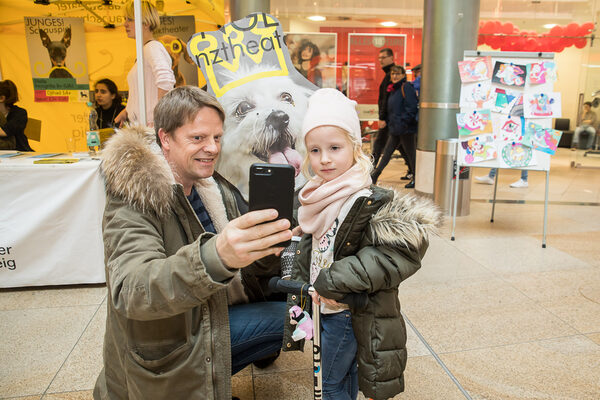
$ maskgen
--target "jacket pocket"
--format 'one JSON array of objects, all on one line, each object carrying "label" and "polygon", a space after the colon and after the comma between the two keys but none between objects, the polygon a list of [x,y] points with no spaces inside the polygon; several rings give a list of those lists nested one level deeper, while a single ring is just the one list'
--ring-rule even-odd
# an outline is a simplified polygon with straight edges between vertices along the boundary
[{"label": "jacket pocket", "polygon": [[[191,343],[187,342],[171,351],[166,350],[167,354],[161,358],[155,359],[149,358],[139,349],[133,349],[128,352],[131,357],[131,361],[151,373],[159,375],[170,371],[185,363],[185,361],[191,353],[193,347]],[[151,353],[154,354],[159,353],[161,349],[152,349]]]}]

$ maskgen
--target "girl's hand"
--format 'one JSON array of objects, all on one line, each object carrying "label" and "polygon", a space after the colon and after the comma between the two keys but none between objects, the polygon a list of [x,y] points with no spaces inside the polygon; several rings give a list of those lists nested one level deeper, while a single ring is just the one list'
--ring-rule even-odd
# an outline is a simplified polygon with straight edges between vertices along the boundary
[{"label": "girl's hand", "polygon": [[123,127],[124,122],[127,120],[127,113],[126,109],[124,109],[115,117],[114,121],[115,125],[116,126],[120,128]]},{"label": "girl's hand", "polygon": [[294,228],[293,227],[292,232],[293,236],[302,236],[303,234],[303,232],[300,226],[298,226]]},{"label": "girl's hand", "polygon": [[316,305],[320,305],[322,301],[324,304],[329,306],[335,308],[342,306],[342,304],[337,302],[337,301],[320,296],[317,291],[314,291],[311,295],[313,301]]}]

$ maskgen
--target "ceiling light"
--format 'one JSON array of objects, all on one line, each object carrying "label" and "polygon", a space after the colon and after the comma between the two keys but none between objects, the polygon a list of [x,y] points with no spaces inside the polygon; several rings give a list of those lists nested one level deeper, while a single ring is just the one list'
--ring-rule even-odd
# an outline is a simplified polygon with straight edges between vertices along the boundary
[{"label": "ceiling light", "polygon": [[392,27],[397,25],[397,23],[392,21],[384,21],[386,22],[381,22],[380,24],[385,27]]},{"label": "ceiling light", "polygon": [[309,16],[308,18],[309,20],[317,22],[324,21],[326,20],[326,17],[318,15],[313,15],[315,16]]},{"label": "ceiling light", "polygon": [[543,25],[544,28],[549,29],[553,28],[554,27],[558,25],[556,24],[550,24],[552,23]]}]

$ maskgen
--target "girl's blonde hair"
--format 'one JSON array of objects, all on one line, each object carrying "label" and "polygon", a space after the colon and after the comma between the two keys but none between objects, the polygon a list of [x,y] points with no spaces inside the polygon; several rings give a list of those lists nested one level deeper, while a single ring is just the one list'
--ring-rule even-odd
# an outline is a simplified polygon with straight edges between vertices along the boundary
[{"label": "girl's blonde hair", "polygon": [[[358,164],[359,167],[363,172],[365,174],[369,176],[373,168],[371,158],[363,152],[362,147],[362,141],[346,130],[341,128],[342,127],[334,126],[344,133],[348,141],[352,144],[353,148],[353,154],[354,164]],[[305,157],[303,161],[301,171],[306,177],[310,179],[315,176],[310,167],[309,152],[308,148]]]},{"label": "girl's blonde hair", "polygon": [[[154,31],[160,24],[160,18],[158,12],[156,8],[150,1],[142,0],[141,3],[142,23],[147,25],[150,31]],[[124,10],[125,17],[132,20],[135,19],[134,5],[133,1],[129,1],[125,7]]]}]

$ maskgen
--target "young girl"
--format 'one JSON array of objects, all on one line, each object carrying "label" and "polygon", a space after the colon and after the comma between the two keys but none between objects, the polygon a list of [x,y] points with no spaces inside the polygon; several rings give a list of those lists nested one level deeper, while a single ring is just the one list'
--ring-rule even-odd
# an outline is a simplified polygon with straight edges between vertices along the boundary
[{"label": "young girl", "polygon": [[[417,271],[428,244],[428,235],[441,220],[441,214],[429,201],[410,196],[400,197],[396,192],[371,185],[369,158],[362,152],[360,126],[354,103],[336,89],[321,89],[312,94],[302,127],[307,153],[303,168],[305,174],[310,166],[314,175],[299,193],[300,207],[298,211],[299,228],[294,231],[304,235],[298,246],[292,279],[312,283],[316,290],[313,301],[321,306],[323,399],[356,399],[359,387],[367,398],[387,399],[404,390],[403,371],[406,364],[406,330],[400,311],[397,285]],[[365,292],[369,294],[369,304],[365,310],[353,310],[337,301],[347,294]],[[291,341],[292,324],[287,324],[284,340],[284,350],[301,350],[304,344]],[[290,295],[289,306],[297,304],[299,300]]]}]

